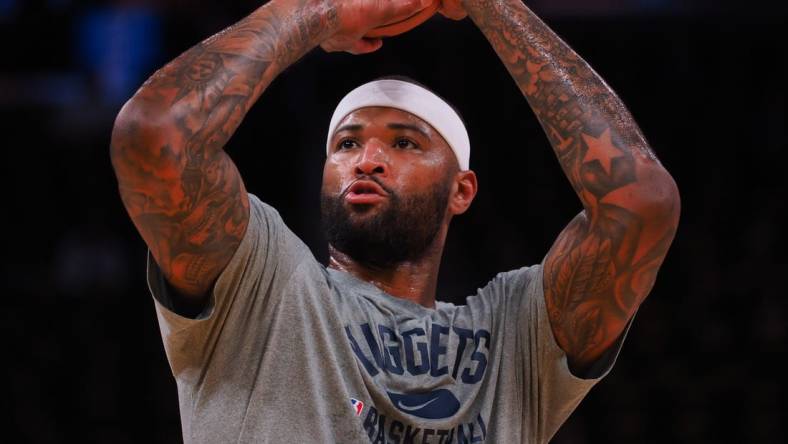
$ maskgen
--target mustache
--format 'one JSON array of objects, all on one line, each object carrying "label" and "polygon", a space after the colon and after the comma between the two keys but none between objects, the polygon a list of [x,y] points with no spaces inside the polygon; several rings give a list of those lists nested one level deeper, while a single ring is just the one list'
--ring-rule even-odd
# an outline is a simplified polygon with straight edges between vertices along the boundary
[{"label": "mustache", "polygon": [[397,195],[390,188],[383,184],[381,180],[375,176],[363,175],[358,177],[351,182],[340,192],[339,197],[342,198],[348,193],[350,188],[357,182],[361,180],[366,180],[374,182],[379,186],[387,193],[391,196]]}]

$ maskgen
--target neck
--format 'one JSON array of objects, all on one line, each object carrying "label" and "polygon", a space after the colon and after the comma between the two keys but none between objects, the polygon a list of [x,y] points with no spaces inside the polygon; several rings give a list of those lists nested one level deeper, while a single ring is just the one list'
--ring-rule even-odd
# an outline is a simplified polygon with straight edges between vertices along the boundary
[{"label": "neck", "polygon": [[428,308],[435,308],[437,278],[447,230],[445,225],[437,235],[435,239],[422,257],[418,259],[405,261],[381,268],[358,262],[350,256],[329,245],[329,262],[328,267],[345,272],[374,285],[387,294],[414,302]]}]

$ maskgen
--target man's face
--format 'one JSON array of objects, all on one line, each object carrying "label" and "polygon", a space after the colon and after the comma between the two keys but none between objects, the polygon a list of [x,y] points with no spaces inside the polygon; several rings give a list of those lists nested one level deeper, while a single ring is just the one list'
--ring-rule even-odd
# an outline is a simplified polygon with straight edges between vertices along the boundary
[{"label": "man's face", "polygon": [[355,111],[342,120],[333,135],[324,169],[321,203],[322,223],[329,243],[335,248],[362,263],[382,267],[420,258],[432,243],[447,217],[447,207],[455,175],[459,168],[454,153],[439,133],[421,119],[407,112],[391,108],[369,107]]}]

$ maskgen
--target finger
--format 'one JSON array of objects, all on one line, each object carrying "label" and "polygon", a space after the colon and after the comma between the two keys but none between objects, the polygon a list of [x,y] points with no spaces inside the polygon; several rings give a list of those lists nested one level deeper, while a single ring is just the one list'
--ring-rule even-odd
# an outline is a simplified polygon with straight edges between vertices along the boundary
[{"label": "finger", "polygon": [[352,48],[347,51],[353,54],[357,55],[370,53],[376,51],[382,47],[383,43],[381,38],[363,38],[354,43]]},{"label": "finger", "polygon": [[448,18],[455,20],[460,20],[466,17],[467,14],[463,7],[458,4],[459,3],[448,1],[443,1],[440,6],[439,11],[442,15]]},{"label": "finger", "polygon": [[442,9],[439,9],[439,13],[445,17],[452,20],[460,20],[464,19],[467,15],[467,13],[463,12],[450,11]]},{"label": "finger", "polygon": [[385,2],[386,6],[382,9],[384,23],[390,23],[406,19],[417,13],[432,4],[434,0],[379,0]]}]

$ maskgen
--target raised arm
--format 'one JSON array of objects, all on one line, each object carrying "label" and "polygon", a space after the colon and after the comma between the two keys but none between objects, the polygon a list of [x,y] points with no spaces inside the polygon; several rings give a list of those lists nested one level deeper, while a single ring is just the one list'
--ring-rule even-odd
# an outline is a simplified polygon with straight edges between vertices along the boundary
[{"label": "raised arm", "polygon": [[180,295],[175,307],[193,312],[202,306],[215,279],[224,268],[239,245],[249,220],[248,198],[238,170],[223,149],[249,109],[277,74],[319,44],[329,51],[370,52],[380,48],[381,41],[361,38],[370,28],[406,17],[421,8],[419,0],[397,0],[383,3],[373,0],[272,0],[239,22],[198,44],[155,73],[124,106],[117,118],[112,136],[111,156],[124,205],[167,279]]},{"label": "raised arm", "polygon": [[585,208],[561,233],[545,259],[544,268],[545,299],[554,335],[558,343],[567,354],[572,368],[581,372],[590,367],[615,342],[638,307],[650,291],[676,231],[680,209],[680,200],[675,182],[656,158],[626,107],[598,74],[519,0],[463,0],[462,4],[470,17],[488,39],[525,96],[547,134],[564,171]]}]

